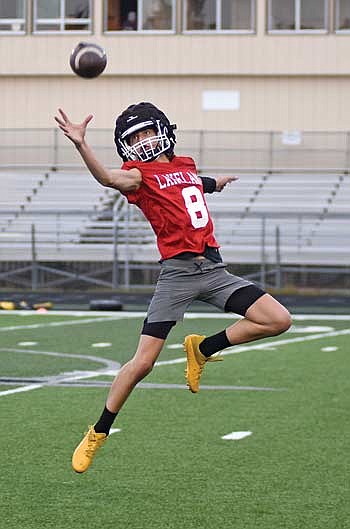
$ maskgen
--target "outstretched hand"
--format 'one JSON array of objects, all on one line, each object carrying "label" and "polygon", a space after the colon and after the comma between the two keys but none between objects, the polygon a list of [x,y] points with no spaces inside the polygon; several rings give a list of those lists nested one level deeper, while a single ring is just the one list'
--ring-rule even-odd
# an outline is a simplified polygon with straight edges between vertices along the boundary
[{"label": "outstretched hand", "polygon": [[57,116],[54,118],[58,124],[59,128],[63,131],[64,135],[66,136],[78,147],[83,143],[85,136],[86,130],[88,123],[92,120],[93,116],[91,114],[86,117],[82,123],[76,124],[71,122],[68,117],[63,110],[59,108],[58,111],[60,115],[59,117]]},{"label": "outstretched hand", "polygon": [[237,176],[217,176],[216,179],[216,189],[214,189],[218,192],[221,192],[227,184],[237,180],[240,178]]}]

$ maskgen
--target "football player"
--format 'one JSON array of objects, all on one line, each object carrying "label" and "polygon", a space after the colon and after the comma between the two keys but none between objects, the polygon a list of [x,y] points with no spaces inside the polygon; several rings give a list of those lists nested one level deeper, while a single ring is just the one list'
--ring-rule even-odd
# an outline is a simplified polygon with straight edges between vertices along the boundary
[{"label": "football player", "polygon": [[277,300],[253,283],[226,272],[213,231],[213,224],[203,194],[222,190],[228,183],[234,181],[237,177],[225,176],[214,178],[198,176],[195,163],[192,158],[175,156],[174,151],[176,140],[174,131],[176,127],[159,108],[146,101],[129,107],[116,119],[115,142],[118,153],[124,161],[121,169],[111,170],[104,167],[96,157],[85,139],[87,125],[93,119],[90,114],[81,124],[72,123],[63,110],[59,108],[59,115],[55,117],[59,127],[74,144],[89,170],[99,183],[118,190],[125,195],[128,201],[140,208],[154,230],[161,259],[161,271],[143,325],[137,349],[133,358],[120,369],[111,386],[103,412],[97,422],[89,430],[73,453],[72,464],[74,470],[81,473],[88,469],[98,448],[104,443],[115,418],[133,389],[152,369],[161,351],[170,330],[182,317],[193,300],[202,300],[225,311],[241,315],[242,319],[216,334],[208,337],[196,334],[186,336],[184,344],[187,356],[186,379],[191,392],[198,393],[201,374],[206,363],[215,360],[212,355],[228,347],[279,334],[287,330],[291,323],[290,313]]}]

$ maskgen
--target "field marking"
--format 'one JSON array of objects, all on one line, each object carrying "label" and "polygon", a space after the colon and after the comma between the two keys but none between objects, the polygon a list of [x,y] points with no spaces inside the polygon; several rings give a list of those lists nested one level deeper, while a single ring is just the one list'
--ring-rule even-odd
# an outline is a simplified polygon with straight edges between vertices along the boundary
[{"label": "field marking", "polygon": [[321,351],[326,352],[330,352],[337,351],[338,349],[338,347],[328,346],[330,347],[325,347],[321,348]]},{"label": "field marking", "polygon": [[[26,386],[19,387],[12,390],[5,390],[0,393],[0,397],[12,394],[24,392],[49,386],[56,386],[61,385],[50,381],[46,381],[39,384],[33,384]],[[105,374],[102,369],[101,372],[95,373],[97,372],[86,372],[74,375],[63,376],[64,374],[61,375],[60,382],[63,383],[72,381],[76,381],[96,377],[97,373],[98,375]]]},{"label": "field marking", "polygon": [[29,391],[43,387],[44,384],[34,384],[26,386],[25,386],[18,388],[7,390],[2,391],[0,392],[0,396],[3,396],[18,393]]},{"label": "field marking", "polygon": [[350,321],[350,315],[345,315],[313,314],[297,314],[293,315],[292,313],[292,318],[293,320],[302,321],[314,320],[315,321],[326,321],[330,320],[339,321]]},{"label": "field marking", "polygon": [[232,432],[221,437],[221,439],[226,440],[240,440],[252,435],[252,432],[250,431],[238,431],[236,432]]},{"label": "field marking", "polygon": [[[100,372],[82,372],[66,376],[60,375],[46,378],[42,377],[28,377],[24,379],[13,377],[0,377],[0,383],[15,385],[22,385],[23,391],[27,391],[31,389],[35,389],[46,386],[63,387],[110,387],[111,382],[106,380],[99,381],[97,380],[82,382],[83,379],[93,378],[106,373]],[[287,388],[276,388],[270,387],[248,386],[220,385],[201,385],[201,390],[230,391],[251,391],[282,392],[287,391]],[[167,383],[154,383],[140,382],[135,386],[140,389],[188,389],[187,384]],[[5,390],[4,395],[8,391],[13,393],[22,391],[19,387],[12,390]],[[26,384],[30,381],[30,385]]]},{"label": "field marking", "polygon": [[44,351],[27,349],[23,349],[4,347],[0,348],[0,352],[10,352],[30,354],[60,357],[67,358],[76,358],[91,361],[99,364],[103,364],[108,370],[113,369],[120,369],[120,363],[103,357],[99,357],[90,355],[85,355],[66,353],[57,352],[49,351]]},{"label": "field marking", "polygon": [[73,381],[96,377],[105,374],[107,370],[109,373],[112,369],[115,374],[120,368],[120,363],[102,357],[98,357],[87,355],[72,354],[48,351],[40,351],[27,349],[7,348],[0,348],[0,351],[30,354],[35,354],[49,356],[56,356],[66,358],[75,358],[92,361],[96,363],[103,364],[103,368],[99,370],[68,373],[64,373],[50,377],[41,383],[37,384],[32,384],[8,390],[0,391],[0,397],[7,395],[29,391],[51,385],[55,385],[58,381],[63,382]]},{"label": "field marking", "polygon": [[[47,322],[35,324],[23,325],[18,325],[3,327],[0,326],[0,332],[13,331],[27,329],[34,329],[50,327],[56,327],[67,326],[91,323],[95,323],[133,318],[145,317],[146,312],[123,312],[106,316],[105,312],[81,311],[50,311],[48,315],[55,315],[64,316],[71,315],[76,317],[81,316],[92,316],[92,318],[68,320],[60,322]],[[235,320],[242,319],[242,317],[225,313],[186,313],[183,319],[226,319]],[[319,320],[350,321],[350,315],[308,315],[301,314],[297,315],[293,315],[292,319],[301,321],[312,320],[316,321]],[[23,315],[23,311],[9,311],[0,313],[0,317],[5,315],[16,314]],[[36,311],[26,311],[25,314],[37,314]]]},{"label": "field marking", "polygon": [[[118,312],[94,311],[85,310],[87,311],[54,310],[50,310],[40,318],[44,318],[51,315],[65,317],[63,316],[85,317],[90,316],[95,319],[98,317],[103,317],[107,320],[112,319],[137,318],[144,318],[148,312],[144,311],[122,311]],[[298,321],[306,321],[310,320],[319,321],[327,321],[331,320],[336,321],[350,321],[350,314],[341,314],[337,315],[333,314],[292,314],[292,319]],[[210,312],[187,312],[184,316],[185,319],[241,319],[242,317],[232,313]],[[23,316],[38,315],[37,310],[30,310],[26,311],[20,310],[15,310],[11,311],[0,311],[0,317],[4,316],[18,315]]]},{"label": "field marking", "polygon": [[277,340],[273,342],[266,344],[257,344],[251,347],[247,346],[236,346],[227,349],[220,354],[225,355],[233,354],[238,347],[240,352],[252,349],[257,350],[262,350],[267,347],[275,347],[283,345],[288,345],[292,343],[298,343],[333,337],[345,335],[350,335],[350,329],[342,329],[344,330],[334,331],[330,332],[299,337],[288,339]]},{"label": "field marking", "polygon": [[[345,329],[341,330],[324,333],[287,339],[264,343],[263,344],[235,346],[226,350],[221,353],[222,355],[237,354],[244,351],[257,350],[262,350],[282,345],[288,345],[294,343],[299,343],[314,340],[323,339],[329,337],[333,337],[350,334],[350,329]],[[48,383],[44,383],[42,384],[33,384],[11,390],[7,390],[0,392],[0,396],[32,390],[48,385]],[[61,379],[61,381],[81,380],[85,378],[91,378],[97,375],[95,373],[102,374],[101,372],[91,372],[84,374],[70,375],[69,377]],[[21,350],[5,348],[0,350],[29,353],[38,354],[51,354],[55,356],[63,356],[64,353],[33,351],[27,349]],[[186,361],[186,357],[163,361],[155,362],[155,366],[172,365],[172,364],[183,363]],[[84,359],[89,359],[89,356],[67,354],[64,356],[73,357],[78,357],[83,356]],[[112,361],[98,357],[100,361],[103,360],[107,363]],[[104,370],[104,374],[110,374],[110,369]],[[76,323],[85,323],[88,321],[86,320],[75,322]],[[92,321],[101,321],[101,319],[92,319]],[[51,322],[54,323],[68,323],[66,322]],[[106,320],[110,320],[112,318],[103,318]],[[116,371],[114,370],[113,374],[115,375]]]},{"label": "field marking", "polygon": [[[308,327],[303,326],[297,327],[299,326],[293,326],[284,334],[308,334],[318,332],[325,332],[323,333],[335,331],[333,327],[325,326],[306,326]],[[170,344],[165,346],[166,348],[171,350],[174,349],[183,349],[183,344],[181,343],[176,343],[174,344]],[[274,347],[270,347],[271,350],[275,349]]]},{"label": "field marking", "polygon": [[120,319],[121,318],[109,317],[103,318],[93,318],[77,320],[68,320],[61,322],[49,322],[37,324],[21,325],[16,326],[0,327],[0,332],[2,332],[23,329],[33,329],[49,327],[55,327],[75,325],[90,323],[105,321],[112,321],[116,319]]},{"label": "field marking", "polygon": [[294,333],[294,334],[322,332],[329,332],[334,331],[334,327],[326,326],[304,326],[292,325],[290,329],[288,329],[287,333]]},{"label": "field marking", "polygon": [[[201,385],[200,388],[202,390],[212,390],[219,391],[217,390],[243,391],[286,391],[286,388],[259,387],[257,386],[245,386],[223,385]],[[152,383],[144,383],[140,382],[142,383],[137,384],[137,387],[147,389],[187,389],[188,391],[188,386],[186,384]]]},{"label": "field marking", "polygon": [[[325,338],[330,337],[334,337],[342,335],[346,335],[350,334],[350,329],[344,329],[342,330],[329,332],[327,333],[316,334],[308,336],[304,336],[281,340],[277,340],[261,344],[249,345],[237,345],[226,349],[219,354],[222,356],[233,354],[238,354],[245,351],[256,350],[262,350],[272,348],[276,348],[277,346],[286,345]],[[163,361],[159,361],[155,363],[155,366],[169,365],[174,364],[186,362],[185,356],[180,358]]]},{"label": "field marking", "polygon": [[118,433],[122,430],[118,428],[111,428],[109,432],[109,435],[111,435],[115,433]]},{"label": "field marking", "polygon": [[[325,320],[326,321],[330,320],[339,321],[350,321],[350,314],[344,315],[315,314],[292,314],[292,320],[301,321],[309,321],[307,320],[321,321]],[[194,313],[191,312],[187,313],[183,316],[187,319],[195,319],[199,318],[208,319],[239,319],[243,318],[230,313]]]},{"label": "field marking", "polygon": [[[147,311],[92,311],[88,310],[84,311],[58,310],[48,310],[44,315],[40,315],[41,319],[44,319],[48,316],[62,316],[85,317],[90,316],[95,318],[98,317],[104,317],[108,319],[140,318],[140,317],[144,318]],[[1,311],[0,316],[6,316],[17,315],[25,317],[28,316],[38,316],[37,310],[13,310],[11,311]]]}]

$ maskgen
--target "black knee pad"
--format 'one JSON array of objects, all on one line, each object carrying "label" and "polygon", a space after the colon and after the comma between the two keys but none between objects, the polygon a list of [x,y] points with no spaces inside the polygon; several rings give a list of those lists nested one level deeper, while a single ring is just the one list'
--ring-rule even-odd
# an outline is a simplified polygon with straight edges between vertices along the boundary
[{"label": "black knee pad", "polygon": [[146,318],[144,321],[143,328],[141,332],[142,335],[148,335],[157,338],[162,339],[166,339],[171,329],[176,323],[176,321],[172,321],[156,322],[149,323]]},{"label": "black knee pad", "polygon": [[225,305],[225,312],[232,312],[244,316],[251,305],[259,298],[266,293],[266,292],[257,286],[252,284],[241,288],[232,293]]}]

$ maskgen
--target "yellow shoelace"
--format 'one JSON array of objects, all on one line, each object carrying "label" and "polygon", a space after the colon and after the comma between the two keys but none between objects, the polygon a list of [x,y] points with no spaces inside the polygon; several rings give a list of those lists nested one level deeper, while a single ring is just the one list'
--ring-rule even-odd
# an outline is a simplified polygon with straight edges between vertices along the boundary
[{"label": "yellow shoelace", "polygon": [[93,456],[96,451],[103,443],[106,438],[106,437],[99,439],[97,437],[96,433],[95,433],[90,429],[88,433],[88,443],[85,452],[88,457]]}]

